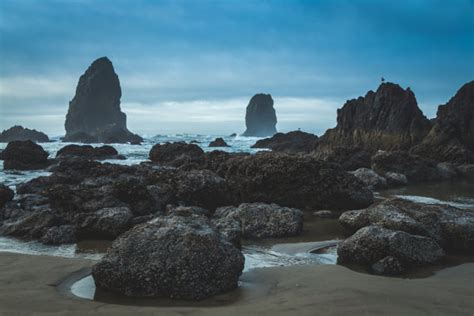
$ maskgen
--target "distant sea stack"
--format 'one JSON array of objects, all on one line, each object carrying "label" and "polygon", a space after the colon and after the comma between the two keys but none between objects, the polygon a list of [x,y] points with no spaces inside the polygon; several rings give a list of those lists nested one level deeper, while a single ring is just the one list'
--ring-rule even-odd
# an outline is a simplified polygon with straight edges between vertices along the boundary
[{"label": "distant sea stack", "polygon": [[277,120],[275,110],[273,106],[274,102],[270,94],[256,94],[250,100],[246,110],[246,115],[245,119],[246,123],[246,130],[243,134],[243,136],[252,136],[261,137],[272,136],[277,132],[276,127]]},{"label": "distant sea stack", "polygon": [[39,131],[26,128],[16,125],[0,133],[0,142],[24,141],[29,140],[36,142],[50,142],[49,138],[46,134]]},{"label": "distant sea stack", "polygon": [[119,79],[110,60],[105,56],[94,61],[84,74],[80,77],[74,98],[70,102],[65,124],[66,134],[62,141],[93,143],[97,142],[112,143],[141,142],[143,138],[128,131],[126,124],[126,115],[120,110],[121,89]]},{"label": "distant sea stack", "polygon": [[421,144],[415,147],[412,151],[417,154],[437,160],[458,163],[474,163],[474,80],[462,86],[455,95],[451,98],[447,104],[439,106],[434,126]]},{"label": "distant sea stack", "polygon": [[363,97],[347,101],[342,108],[337,110],[337,126],[329,130],[321,137],[318,150],[327,150],[328,148],[341,147],[361,148],[370,151],[407,149],[419,143],[427,135],[432,125],[419,108],[414,94],[409,88],[405,89],[394,83],[381,83],[376,92],[370,91]]}]

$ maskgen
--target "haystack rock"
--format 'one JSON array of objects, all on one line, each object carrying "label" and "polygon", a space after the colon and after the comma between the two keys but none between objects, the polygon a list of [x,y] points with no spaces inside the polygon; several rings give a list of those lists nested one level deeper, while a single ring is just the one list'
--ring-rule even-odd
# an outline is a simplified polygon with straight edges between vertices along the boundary
[{"label": "haystack rock", "polygon": [[26,128],[16,125],[0,133],[0,142],[24,141],[29,140],[36,142],[50,142],[49,137],[45,134],[39,131]]},{"label": "haystack rock", "polygon": [[422,143],[413,149],[414,153],[434,159],[438,161],[444,161],[458,163],[474,163],[474,80],[462,86],[453,98],[451,98],[447,104],[438,106],[437,118],[433,127]]},{"label": "haystack rock", "polygon": [[243,134],[243,136],[255,136],[260,137],[271,136],[276,133],[276,127],[277,120],[275,110],[273,106],[274,102],[270,94],[256,94],[250,100],[246,110],[246,115],[245,119],[246,123],[246,130]]},{"label": "haystack rock", "polygon": [[427,135],[432,125],[419,108],[414,94],[409,88],[405,89],[394,83],[382,83],[376,92],[370,91],[363,97],[347,101],[342,108],[337,110],[337,126],[327,131],[320,139],[318,151],[322,151],[339,147],[352,148],[356,147],[374,152],[380,149],[387,150],[407,149],[419,143]]},{"label": "haystack rock", "polygon": [[65,124],[66,135],[62,141],[87,142],[121,143],[132,142],[138,142],[143,141],[141,137],[130,132],[126,126],[126,117],[125,113],[121,112],[120,106],[121,90],[119,79],[110,60],[105,56],[94,61],[92,64],[80,78],[76,89],[76,93],[74,97],[70,102]]}]

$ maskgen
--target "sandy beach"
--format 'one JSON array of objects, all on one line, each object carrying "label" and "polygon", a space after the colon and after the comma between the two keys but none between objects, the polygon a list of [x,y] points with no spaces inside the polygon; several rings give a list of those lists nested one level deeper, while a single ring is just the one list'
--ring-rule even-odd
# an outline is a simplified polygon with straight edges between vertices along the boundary
[{"label": "sandy beach", "polygon": [[81,314],[86,313],[124,315],[134,313],[158,315],[237,315],[248,314],[271,315],[288,315],[296,313],[302,315],[474,315],[474,263],[468,263],[445,269],[428,278],[418,279],[404,279],[380,277],[358,273],[338,265],[299,266],[253,270],[244,274],[241,279],[246,285],[238,291],[231,302],[225,300],[221,306],[207,306],[206,301],[189,306],[134,306],[104,303],[75,298],[65,288],[65,281],[77,272],[88,268],[94,263],[90,260],[16,254],[8,253],[0,253],[0,314],[30,314],[34,313]]}]

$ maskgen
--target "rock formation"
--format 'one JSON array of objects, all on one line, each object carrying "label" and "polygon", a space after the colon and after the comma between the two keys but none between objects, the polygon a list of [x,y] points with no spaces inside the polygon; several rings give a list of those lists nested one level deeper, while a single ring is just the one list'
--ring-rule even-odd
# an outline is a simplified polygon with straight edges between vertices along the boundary
[{"label": "rock formation", "polygon": [[222,207],[217,209],[214,216],[218,218],[232,218],[241,222],[243,235],[244,238],[257,238],[280,237],[289,237],[301,234],[303,230],[303,213],[298,209],[283,207],[275,204],[255,203],[244,203],[236,207],[232,206]]},{"label": "rock formation", "polygon": [[209,147],[230,147],[225,141],[224,139],[219,137],[220,138],[217,138],[211,142],[210,141]]},{"label": "rock formation", "polygon": [[36,142],[50,142],[49,137],[45,134],[36,130],[32,130],[21,126],[14,126],[0,133],[0,142],[22,141],[29,140]]},{"label": "rock formation", "polygon": [[42,169],[48,167],[48,153],[39,145],[29,140],[25,141],[16,141],[10,142],[2,153],[4,161],[4,170],[10,170],[12,169],[17,170],[29,170]]},{"label": "rock formation", "polygon": [[370,91],[363,97],[347,101],[343,107],[337,111],[337,126],[327,131],[320,139],[318,151],[330,151],[338,147],[352,148],[356,147],[374,152],[380,149],[384,150],[407,149],[419,143],[426,135],[431,127],[430,121],[426,118],[418,107],[414,94],[408,87],[405,91],[399,85],[392,83],[382,83],[376,92]]},{"label": "rock formation", "polygon": [[447,104],[439,106],[435,123],[428,135],[424,139],[422,143],[414,148],[412,152],[440,161],[447,161],[457,163],[474,163],[474,80],[462,86],[453,98],[451,98]]},{"label": "rock formation", "polygon": [[219,232],[206,217],[195,215],[187,216],[169,216],[155,219],[144,224],[135,227],[115,240],[105,257],[92,268],[92,274],[98,287],[133,297],[160,297],[176,299],[199,300],[233,290],[238,287],[238,280],[244,267],[244,258],[240,251]]},{"label": "rock formation", "polygon": [[318,137],[313,134],[300,131],[293,131],[286,133],[277,133],[269,138],[258,140],[251,148],[266,148],[270,149],[274,151],[291,152],[310,152],[314,150],[317,145]]},{"label": "rock formation", "polygon": [[138,142],[143,141],[141,137],[128,131],[126,124],[126,117],[125,113],[121,112],[120,106],[121,90],[119,79],[110,60],[105,56],[94,61],[84,74],[80,77],[75,96],[70,102],[65,124],[66,135],[62,141],[87,142],[121,143],[130,142]]},{"label": "rock formation", "polygon": [[276,133],[276,126],[277,120],[275,110],[273,106],[274,102],[270,94],[256,94],[250,100],[246,110],[246,115],[245,119],[246,123],[246,130],[243,134],[243,136],[254,136],[261,137],[270,136]]},{"label": "rock formation", "polygon": [[111,146],[107,145],[102,146],[98,147],[93,147],[90,145],[78,145],[72,144],[64,147],[59,150],[56,154],[56,158],[79,157],[90,159],[104,160],[105,159],[125,159],[125,157],[119,155],[116,149]]}]

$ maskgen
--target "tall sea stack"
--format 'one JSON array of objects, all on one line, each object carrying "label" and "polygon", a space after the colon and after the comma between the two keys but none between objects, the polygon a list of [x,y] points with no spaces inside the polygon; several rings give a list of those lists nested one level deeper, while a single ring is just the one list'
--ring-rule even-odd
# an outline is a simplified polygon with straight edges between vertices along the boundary
[{"label": "tall sea stack", "polygon": [[243,134],[243,136],[255,136],[260,137],[271,136],[276,133],[276,127],[277,120],[275,110],[273,106],[274,102],[270,94],[256,94],[250,100],[246,110],[246,115],[245,119],[246,123],[246,130]]},{"label": "tall sea stack", "polygon": [[143,138],[128,131],[126,124],[126,115],[120,109],[121,88],[119,79],[110,60],[105,56],[94,61],[84,74],[80,77],[74,98],[70,102],[65,124],[66,134],[62,141],[82,142],[91,143],[97,142],[112,143],[141,142]]}]

